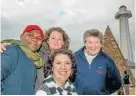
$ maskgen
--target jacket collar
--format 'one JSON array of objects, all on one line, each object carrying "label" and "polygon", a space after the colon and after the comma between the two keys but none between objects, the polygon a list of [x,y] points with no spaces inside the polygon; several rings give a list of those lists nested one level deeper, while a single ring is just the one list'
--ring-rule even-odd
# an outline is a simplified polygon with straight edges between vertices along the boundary
[{"label": "jacket collar", "polygon": [[[84,55],[85,46],[83,46],[79,51],[79,53],[80,57],[84,60],[86,60],[85,53]],[[101,55],[105,53],[102,52],[102,47],[96,57]]]},{"label": "jacket collar", "polygon": [[46,42],[44,41],[42,44],[40,49],[38,50],[44,53],[47,51],[48,46]]},{"label": "jacket collar", "polygon": [[86,60],[85,53],[84,55],[85,46],[83,46],[79,51],[79,56],[84,60]]}]

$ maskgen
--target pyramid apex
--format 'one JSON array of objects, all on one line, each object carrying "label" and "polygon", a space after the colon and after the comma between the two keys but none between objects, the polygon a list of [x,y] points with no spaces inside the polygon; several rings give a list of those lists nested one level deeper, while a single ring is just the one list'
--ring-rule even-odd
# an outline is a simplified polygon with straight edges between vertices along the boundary
[{"label": "pyramid apex", "polygon": [[106,30],[110,30],[110,28],[108,24]]},{"label": "pyramid apex", "polygon": [[111,30],[109,26],[108,24],[104,34],[112,34]]},{"label": "pyramid apex", "polygon": [[109,28],[109,25],[107,25],[107,28]]}]

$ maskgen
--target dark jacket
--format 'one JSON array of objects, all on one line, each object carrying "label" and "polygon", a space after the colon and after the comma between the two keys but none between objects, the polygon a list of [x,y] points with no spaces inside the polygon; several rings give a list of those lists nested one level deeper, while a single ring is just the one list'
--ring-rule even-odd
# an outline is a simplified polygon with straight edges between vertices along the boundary
[{"label": "dark jacket", "polygon": [[103,94],[110,94],[114,92],[120,88],[121,86],[121,77],[119,71],[114,62],[108,55],[101,51],[98,54],[92,61],[91,65],[89,65],[86,59],[84,52],[84,47],[75,53],[75,55],[77,62],[77,73],[75,83],[75,87],[77,91],[78,94],[87,95],[91,95],[96,94],[94,95]]},{"label": "dark jacket", "polygon": [[30,95],[35,94],[35,90],[34,89],[35,85],[36,73],[36,67],[33,63],[33,61],[28,58],[20,48],[16,45],[12,45],[14,44],[6,46],[6,52],[5,50],[2,54],[1,52],[1,94],[4,95]]},{"label": "dark jacket", "polygon": [[124,74],[124,79],[123,77],[124,83],[125,84],[130,84],[129,78],[129,74],[127,73],[128,74]]}]

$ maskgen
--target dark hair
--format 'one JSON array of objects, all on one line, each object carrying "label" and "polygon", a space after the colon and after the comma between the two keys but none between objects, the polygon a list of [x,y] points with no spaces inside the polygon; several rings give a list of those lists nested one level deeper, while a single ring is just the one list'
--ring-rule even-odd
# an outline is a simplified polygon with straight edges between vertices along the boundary
[{"label": "dark hair", "polygon": [[46,77],[52,73],[52,69],[54,58],[55,60],[56,55],[60,54],[64,54],[68,55],[68,56],[70,59],[72,63],[72,74],[69,78],[70,81],[73,82],[75,81],[76,73],[77,69],[76,68],[76,60],[71,50],[59,49],[58,50],[54,50],[56,51],[51,55],[51,57],[48,61],[48,62],[44,67],[44,76]]},{"label": "dark hair", "polygon": [[125,69],[124,74],[127,74],[127,71]]}]

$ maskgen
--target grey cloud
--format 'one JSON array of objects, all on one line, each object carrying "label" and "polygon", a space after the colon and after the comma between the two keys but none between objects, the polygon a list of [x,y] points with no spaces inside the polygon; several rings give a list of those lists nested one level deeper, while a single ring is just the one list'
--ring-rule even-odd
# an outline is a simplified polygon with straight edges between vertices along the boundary
[{"label": "grey cloud", "polygon": [[117,12],[120,5],[126,5],[128,10],[132,11],[132,16],[134,16],[129,19],[129,26],[133,45],[133,49],[135,49],[134,45],[135,37],[133,34],[135,34],[135,9],[134,0],[3,0],[2,5],[2,16],[1,20],[2,20],[1,24],[2,28],[2,39],[13,38],[19,38],[20,33],[21,33],[26,26],[26,25],[31,24],[36,24],[40,25],[43,29],[47,29],[54,26],[59,26],[63,28],[71,38],[71,49],[75,51],[76,50],[83,46],[83,41],[82,36],[84,32],[88,29],[95,28],[99,29],[100,31],[104,33],[106,29],[107,25],[109,25],[113,34],[117,40],[118,42],[119,40],[119,20],[116,20],[114,16],[115,16],[116,11]]}]

